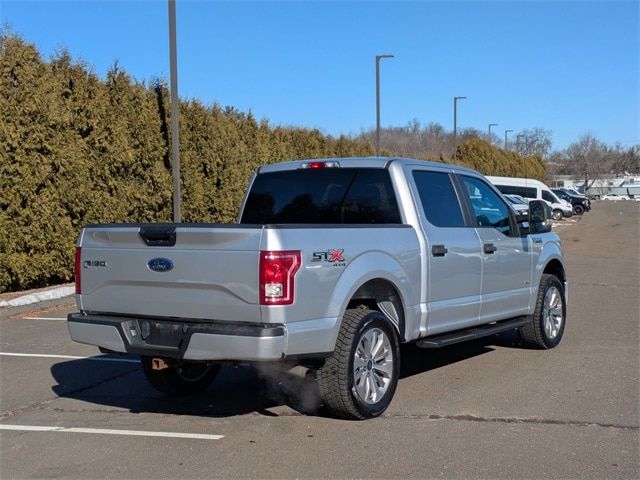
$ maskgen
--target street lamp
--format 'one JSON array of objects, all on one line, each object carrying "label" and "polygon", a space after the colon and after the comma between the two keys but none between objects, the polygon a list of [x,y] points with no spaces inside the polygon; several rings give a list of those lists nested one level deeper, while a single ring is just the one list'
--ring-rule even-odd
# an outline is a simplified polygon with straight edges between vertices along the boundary
[{"label": "street lamp", "polygon": [[467,99],[467,97],[463,96],[454,96],[454,112],[453,139],[454,157],[455,155],[456,150],[457,126],[457,101],[460,100]]},{"label": "street lamp", "polygon": [[178,89],[176,39],[176,23],[175,0],[168,0],[169,18],[170,62],[170,71],[171,115],[172,158],[173,194],[173,219],[175,223],[181,223],[181,204],[180,181],[180,165],[179,142],[179,104]]},{"label": "street lamp", "polygon": [[505,130],[504,139],[504,149],[506,152],[507,148],[507,144],[508,146],[507,140],[507,136],[509,132],[513,132],[512,128],[507,130]]},{"label": "street lamp", "polygon": [[489,124],[488,125],[488,135],[489,143],[492,144],[491,132],[491,128],[494,126],[498,126],[500,124],[495,123],[491,123]]},{"label": "street lamp", "polygon": [[379,156],[380,154],[380,75],[379,71],[380,69],[379,65],[381,59],[388,58],[392,58],[395,56],[391,54],[385,54],[381,55],[376,55],[375,59],[376,61],[376,155]]}]

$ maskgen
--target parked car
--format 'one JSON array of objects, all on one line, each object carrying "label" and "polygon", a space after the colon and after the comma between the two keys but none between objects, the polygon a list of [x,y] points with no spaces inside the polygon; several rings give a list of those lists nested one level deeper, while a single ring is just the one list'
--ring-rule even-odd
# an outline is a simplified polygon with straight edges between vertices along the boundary
[{"label": "parked car", "polygon": [[630,197],[627,195],[620,195],[612,193],[608,193],[610,194],[606,194],[601,197],[601,200],[612,200],[616,201],[621,200],[630,200]]},{"label": "parked car", "polygon": [[580,197],[566,193],[563,189],[552,189],[552,192],[556,194],[560,199],[570,202],[573,208],[574,214],[578,215],[582,215],[586,211],[590,211],[591,207],[591,203],[586,197],[580,196]]},{"label": "parked car", "polygon": [[565,217],[571,217],[573,214],[573,207],[569,202],[559,199],[551,190],[548,186],[538,180],[513,177],[501,177],[489,176],[488,179],[504,194],[514,194],[519,195],[528,199],[537,199],[546,201],[550,206],[552,210],[552,219],[559,220]]},{"label": "parked car", "polygon": [[581,193],[577,190],[573,188],[568,188],[564,187],[559,189],[562,190],[566,192],[567,194],[577,196],[577,197],[588,198],[584,193]]},{"label": "parked car", "polygon": [[519,195],[511,194],[502,194],[506,197],[507,197],[515,202],[526,206],[529,202],[529,200]]},{"label": "parked car", "polygon": [[510,195],[508,194],[503,196],[510,202],[512,208],[515,210],[516,214],[527,216],[529,212],[529,208],[528,201],[519,196],[515,195]]},{"label": "parked car", "polygon": [[86,225],[79,235],[75,260],[76,300],[79,312],[68,315],[68,328],[73,341],[98,346],[101,351],[140,356],[144,375],[157,390],[170,395],[202,393],[216,376],[223,362],[275,362],[286,367],[303,366],[315,373],[323,405],[337,417],[361,419],[379,416],[392,401],[400,373],[400,343],[414,342],[418,348],[433,349],[517,328],[524,343],[544,350],[559,345],[565,328],[567,280],[560,240],[548,220],[550,209],[543,201],[530,201],[528,223],[519,223],[500,192],[476,171],[451,165],[407,159],[373,158],[345,158],[287,162],[263,166],[255,173],[235,224],[122,224]]}]

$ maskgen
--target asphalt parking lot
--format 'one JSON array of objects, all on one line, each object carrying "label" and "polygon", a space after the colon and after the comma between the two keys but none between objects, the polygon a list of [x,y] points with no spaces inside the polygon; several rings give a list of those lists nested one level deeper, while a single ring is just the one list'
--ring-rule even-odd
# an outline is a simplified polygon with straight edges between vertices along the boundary
[{"label": "asphalt parking lot", "polygon": [[303,414],[318,402],[313,383],[296,377],[243,366],[225,368],[205,395],[194,399],[167,400],[148,386],[135,359],[98,354],[95,348],[70,342],[63,317],[74,308],[65,306],[0,318],[0,478],[518,478],[639,478],[640,266],[639,261],[640,203],[599,201],[588,215],[557,226],[565,247],[570,288],[567,326],[562,344],[551,352],[521,348],[516,335],[509,333],[436,351],[419,350],[409,345],[403,349],[403,372],[394,401],[383,417],[365,422],[353,422]]}]

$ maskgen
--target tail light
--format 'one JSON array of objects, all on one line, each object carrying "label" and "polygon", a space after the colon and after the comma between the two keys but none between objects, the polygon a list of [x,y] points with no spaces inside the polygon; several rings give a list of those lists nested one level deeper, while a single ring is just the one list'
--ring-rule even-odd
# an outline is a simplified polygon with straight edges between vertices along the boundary
[{"label": "tail light", "polygon": [[77,246],[75,252],[74,272],[75,276],[75,293],[80,295],[81,291],[81,247]]},{"label": "tail light", "polygon": [[263,305],[289,305],[293,303],[294,299],[294,278],[301,265],[301,255],[300,251],[261,251],[260,256],[259,278],[260,286],[260,303]]}]

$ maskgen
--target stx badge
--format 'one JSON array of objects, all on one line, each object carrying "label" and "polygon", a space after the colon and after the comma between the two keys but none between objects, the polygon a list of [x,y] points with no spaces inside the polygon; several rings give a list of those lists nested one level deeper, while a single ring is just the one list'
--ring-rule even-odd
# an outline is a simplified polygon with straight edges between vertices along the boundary
[{"label": "stx badge", "polygon": [[336,266],[346,266],[345,260],[343,255],[344,249],[330,249],[326,251],[313,252],[312,262],[327,262],[332,263]]}]

